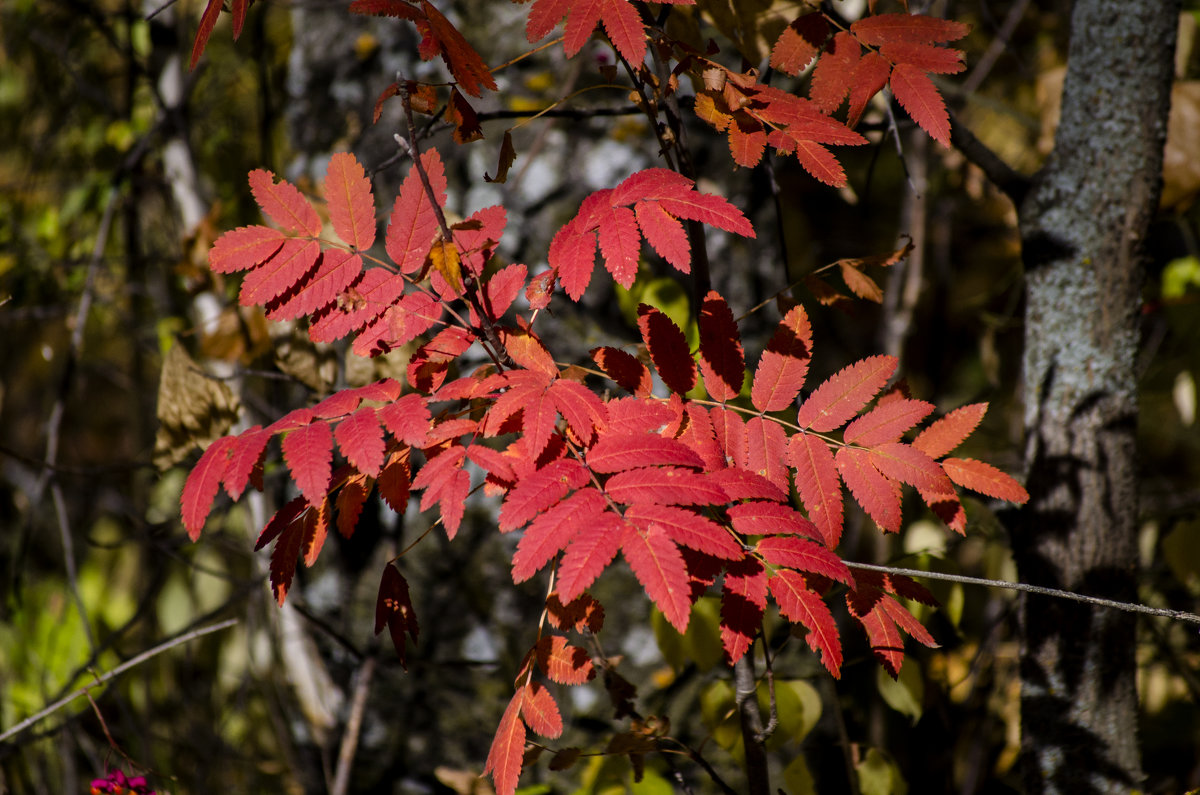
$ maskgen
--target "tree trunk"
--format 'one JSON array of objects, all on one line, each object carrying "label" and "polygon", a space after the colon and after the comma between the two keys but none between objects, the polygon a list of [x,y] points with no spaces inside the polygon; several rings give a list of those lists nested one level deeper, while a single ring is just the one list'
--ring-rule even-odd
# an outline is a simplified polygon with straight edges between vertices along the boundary
[{"label": "tree trunk", "polygon": [[[1137,531],[1136,437],[1138,332],[1142,242],[1159,198],[1179,3],[1156,0],[1079,0],[1074,6],[1061,118],[1051,155],[1018,206],[1027,288],[1024,372],[1027,480],[1031,499],[1012,529],[1014,551],[1022,581],[1128,600],[1136,599]],[[1127,614],[1028,595],[1021,606],[1022,761],[1027,793],[1126,793],[1141,785],[1135,651],[1135,621]]]}]

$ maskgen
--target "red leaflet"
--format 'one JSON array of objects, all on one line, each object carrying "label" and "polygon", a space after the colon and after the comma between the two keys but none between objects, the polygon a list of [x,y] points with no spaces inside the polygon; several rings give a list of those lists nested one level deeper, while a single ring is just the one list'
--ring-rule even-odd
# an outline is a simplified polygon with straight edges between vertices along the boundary
[{"label": "red leaflet", "polygon": [[859,622],[867,634],[869,643],[876,658],[893,679],[897,677],[904,661],[903,639],[895,623],[885,612],[881,605],[882,601],[891,598],[874,588],[865,588],[861,591],[848,593],[846,599],[850,612]]},{"label": "red leaflet", "polygon": [[928,492],[921,492],[921,496],[932,512],[950,528],[961,535],[965,535],[966,523],[966,516],[965,511],[957,495],[953,493],[941,494],[936,494]]},{"label": "red leaflet", "polygon": [[539,640],[535,648],[535,658],[540,668],[551,681],[566,685],[578,685],[586,683],[595,677],[595,669],[589,656],[583,648],[569,644],[565,637],[554,635],[546,635]]},{"label": "red leaflet", "polygon": [[731,565],[726,572],[724,578],[721,609],[721,636],[727,660],[731,665],[743,657],[752,644],[762,624],[762,617],[767,603],[768,580],[766,571],[758,560],[749,558],[739,564]]},{"label": "red leaflet", "polygon": [[714,522],[687,509],[660,505],[633,505],[625,512],[625,519],[646,531],[653,525],[659,527],[677,544],[725,560],[740,560],[745,556],[742,547],[727,530]]},{"label": "red leaflet", "polygon": [[987,410],[988,403],[977,403],[964,406],[954,410],[932,423],[917,436],[912,443],[913,447],[923,452],[933,459],[939,459],[955,449],[979,424]]},{"label": "red leaflet", "polygon": [[789,505],[755,500],[728,507],[728,511],[733,527],[740,533],[747,536],[764,535],[784,535],[793,534],[806,536],[818,541],[822,540],[819,532],[812,522],[802,516]]},{"label": "red leaflet", "polygon": [[517,329],[501,328],[500,338],[513,361],[520,366],[542,375],[545,383],[558,376],[558,368],[554,361],[553,357],[537,335],[527,328]]},{"label": "red leaflet", "polygon": [[448,487],[455,472],[462,464],[465,457],[465,448],[460,445],[454,445],[439,452],[432,450],[425,451],[428,458],[426,463],[419,471],[411,486],[415,490],[424,490],[420,506],[421,510],[426,510],[439,500],[443,491]]},{"label": "red leaflet", "polygon": [[427,26],[418,25],[426,37],[420,49],[423,57],[427,60],[435,55],[440,55],[461,89],[475,97],[482,96],[482,87],[495,91],[497,86],[489,70],[483,60],[462,35],[433,4],[426,0],[422,0],[421,7],[428,21]]},{"label": "red leaflet", "polygon": [[957,40],[966,36],[970,30],[968,25],[955,21],[922,15],[913,15],[901,13],[894,13],[865,17],[851,24],[851,30],[864,44],[875,46],[897,42],[926,43],[942,43]]},{"label": "red leaflet", "polygon": [[845,429],[843,438],[846,443],[869,447],[887,442],[897,442],[905,432],[914,427],[934,409],[933,403],[905,398],[882,403],[873,410],[854,419]]},{"label": "red leaflet", "polygon": [[829,25],[822,13],[808,13],[794,20],[781,34],[773,47],[770,58],[770,66],[796,77],[817,55],[829,35]]},{"label": "red leaflet", "polygon": [[651,247],[666,261],[682,273],[690,273],[690,246],[685,229],[679,219],[664,211],[658,203],[642,202],[635,205],[635,213],[640,230]]},{"label": "red leaflet", "polygon": [[248,273],[243,280],[238,302],[244,306],[264,305],[293,288],[313,271],[321,252],[316,240],[288,239],[276,254]]},{"label": "red leaflet", "polygon": [[893,68],[890,83],[893,94],[912,119],[933,138],[947,148],[950,144],[950,126],[948,114],[943,101],[931,79],[921,67],[901,62]]},{"label": "red leaflet", "polygon": [[[635,7],[627,0],[535,0],[526,27],[527,41],[534,43],[548,34],[563,17],[567,17],[564,40],[564,52],[567,57],[575,56],[591,36],[597,24],[602,23],[609,38],[621,56],[636,66],[642,63],[646,53],[646,36],[641,18]],[[694,0],[669,0],[675,2],[691,5]]]},{"label": "red leaflet", "polygon": [[707,410],[702,406],[690,402],[684,405],[684,422],[676,437],[680,441],[685,444],[701,458],[705,470],[712,472],[726,467],[724,453],[718,446]]},{"label": "red leaflet", "polygon": [[853,127],[857,125],[869,101],[886,85],[892,69],[892,62],[875,51],[864,54],[855,67],[852,77],[846,126]]},{"label": "red leaflet", "polygon": [[[748,237],[754,237],[753,228],[743,214],[721,197],[697,192],[692,181],[668,169],[656,168],[635,173],[615,188],[594,192],[583,202],[577,215],[556,234],[551,244],[548,257],[551,268],[558,271],[564,289],[573,300],[578,301],[589,283],[594,268],[597,234],[607,270],[620,285],[629,287],[636,272],[636,262],[642,233],[648,228],[661,227],[645,234],[648,241],[668,262],[686,272],[688,247],[678,220],[694,220]],[[599,9],[600,4],[609,3],[630,8],[625,0],[582,0],[581,5],[587,4]],[[656,206],[661,213],[651,211],[648,206]],[[590,35],[594,20],[584,36]]]},{"label": "red leaflet", "polygon": [[880,472],[891,479],[910,484],[919,489],[923,489],[937,493],[948,493],[953,491],[953,487],[939,465],[923,453],[906,444],[895,442],[890,442],[877,446],[869,451],[869,460]]},{"label": "red leaflet", "polygon": [[238,228],[225,232],[218,238],[209,252],[209,264],[212,271],[218,273],[229,273],[253,268],[275,255],[288,237],[283,232],[269,227],[255,225]]},{"label": "red leaflet", "polygon": [[746,424],[747,454],[746,464],[747,468],[765,477],[782,490],[787,490],[788,486],[786,457],[787,445],[787,436],[782,426],[775,422],[757,416],[751,418]]},{"label": "red leaflet", "polygon": [[619,432],[642,433],[657,432],[674,418],[674,413],[670,407],[663,402],[652,400],[641,400],[631,397],[624,397],[611,400],[606,403],[608,414],[610,432]]},{"label": "red leaflet", "polygon": [[298,520],[294,520],[281,530],[270,557],[270,584],[278,604],[282,607],[293,578],[301,547],[310,522],[315,515],[314,509],[310,507]]},{"label": "red leaflet", "polygon": [[638,308],[638,326],[660,376],[669,389],[679,394],[685,394],[696,385],[696,370],[685,335],[663,312],[641,303]]},{"label": "red leaflet", "polygon": [[319,505],[328,492],[331,470],[333,436],[328,424],[324,422],[317,422],[292,431],[284,437],[282,446],[283,456],[299,489],[313,507]]},{"label": "red leaflet", "polygon": [[522,411],[524,436],[529,454],[536,458],[546,447],[554,433],[557,416],[554,402],[543,388],[531,393]]},{"label": "red leaflet", "polygon": [[724,456],[726,466],[748,470],[748,447],[745,424],[740,414],[724,407],[714,407],[709,411],[715,438]]},{"label": "red leaflet", "polygon": [[588,471],[574,459],[560,459],[529,476],[522,479],[508,495],[500,510],[498,521],[500,532],[509,532],[523,525],[539,513],[558,502],[571,490],[583,486],[588,480]]},{"label": "red leaflet", "polygon": [[861,54],[861,46],[849,32],[843,31],[834,35],[813,71],[812,80],[809,97],[821,110],[831,113],[839,108],[849,91],[854,70]]},{"label": "red leaflet", "polygon": [[448,539],[453,540],[460,526],[465,508],[465,501],[470,492],[471,486],[469,473],[464,469],[459,468],[454,473],[447,486],[441,493],[439,499],[442,522],[446,530]]},{"label": "red leaflet", "polygon": [[604,607],[589,594],[582,594],[564,604],[556,590],[547,597],[546,604],[548,621],[552,627],[564,630],[573,628],[578,632],[589,631],[597,633],[603,628]]},{"label": "red leaflet", "polygon": [[703,461],[688,447],[679,441],[652,434],[638,433],[608,433],[601,438],[588,454],[588,464],[595,473],[610,473],[654,465],[676,465],[703,468]]},{"label": "red leaflet", "polygon": [[797,305],[788,312],[778,326],[762,355],[757,366],[751,391],[751,401],[758,410],[764,412],[780,411],[790,406],[803,386],[811,357],[812,343],[812,329],[803,306]]},{"label": "red leaflet", "polygon": [[374,477],[378,476],[383,463],[385,448],[383,432],[376,410],[372,407],[366,405],[336,426],[335,437],[345,458],[361,472]]},{"label": "red leaflet", "polygon": [[411,483],[410,478],[410,448],[404,448],[392,452],[377,481],[377,487],[380,495],[390,508],[399,513],[403,513],[407,507],[410,494]]},{"label": "red leaflet", "polygon": [[331,222],[338,237],[358,250],[369,249],[374,242],[376,234],[375,213],[375,201],[370,181],[356,158],[350,153],[339,152],[332,155],[328,167],[325,183],[325,192]]},{"label": "red leaflet", "polygon": [[812,521],[820,531],[828,548],[837,547],[843,527],[843,504],[840,479],[834,457],[825,441],[813,435],[801,433],[794,436],[789,440],[788,464],[794,468],[796,489]]},{"label": "red leaflet", "polygon": [[655,525],[644,531],[631,524],[626,523],[622,531],[621,548],[623,555],[650,598],[680,634],[686,631],[690,616],[690,590],[687,570],[681,554],[664,530]]},{"label": "red leaflet", "polygon": [[761,539],[756,546],[756,550],[766,561],[774,566],[782,566],[816,574],[841,582],[853,588],[854,579],[849,570],[839,557],[829,550],[809,540],[793,536],[772,536]]},{"label": "red leaflet", "polygon": [[526,686],[522,710],[522,715],[525,721],[533,731],[542,736],[551,739],[561,736],[563,729],[562,719],[554,699],[546,688],[540,682],[531,682]]},{"label": "red leaflet", "polygon": [[512,698],[501,719],[487,758],[484,773],[491,773],[498,795],[514,795],[521,770],[526,736],[526,728],[520,717],[525,691],[520,688]]},{"label": "red leaflet", "polygon": [[[414,168],[410,170],[402,184],[394,204],[385,240],[386,252],[404,274],[414,273],[422,267],[439,228],[435,213],[418,174]],[[436,149],[428,149],[420,157],[440,206],[445,203],[447,183],[442,162]]]},{"label": "red leaflet", "polygon": [[312,314],[336,301],[339,294],[346,290],[362,272],[362,261],[360,255],[339,249],[327,249],[321,253],[316,267],[280,296],[266,304],[266,315],[270,320],[280,321],[294,319]]},{"label": "red leaflet", "polygon": [[570,602],[584,592],[613,560],[621,545],[622,532],[625,524],[621,517],[611,512],[604,512],[593,522],[579,529],[564,554],[558,570],[557,588],[561,597]]},{"label": "red leaflet", "polygon": [[720,488],[714,485],[703,475],[690,470],[676,467],[647,467],[622,472],[614,475],[607,481],[605,488],[611,498],[623,504],[645,503],[667,505],[697,505],[724,504],[728,499]]},{"label": "red leaflet", "polygon": [[261,169],[257,169],[249,173],[249,183],[255,199],[266,216],[275,223],[287,231],[312,237],[319,236],[321,229],[320,219],[315,210],[295,186],[285,180],[276,183],[273,172]]},{"label": "red leaflet", "polygon": [[590,353],[597,366],[611,379],[624,389],[638,397],[645,397],[650,394],[652,386],[651,374],[648,368],[633,356],[619,349],[610,347],[593,348]]},{"label": "red leaflet", "polygon": [[205,48],[218,19],[223,6],[223,0],[209,0],[202,17],[195,39],[188,69],[194,69]]},{"label": "red leaflet", "polygon": [[248,480],[254,479],[254,485],[261,490],[261,464],[265,448],[272,434],[255,425],[237,436],[229,453],[229,460],[222,479],[227,494],[234,500],[239,499],[244,490]]},{"label": "red leaflet", "polygon": [[513,557],[512,575],[514,583],[524,582],[538,572],[560,551],[566,547],[580,530],[596,523],[606,508],[606,502],[602,494],[593,487],[580,490],[535,518],[525,531]]},{"label": "red leaflet", "polygon": [[184,525],[192,541],[196,541],[201,532],[227,468],[229,452],[235,441],[233,437],[222,437],[211,444],[205,451],[188,476],[181,497],[181,512]]},{"label": "red leaflet", "polygon": [[325,498],[317,509],[309,511],[306,517],[304,534],[301,546],[302,555],[305,565],[310,567],[316,562],[328,532],[330,516],[330,507],[329,500]]},{"label": "red leaflet", "polygon": [[708,477],[709,481],[721,488],[732,501],[752,499],[757,500],[765,500],[783,503],[789,500],[788,494],[762,476],[737,468],[727,468],[709,472]]},{"label": "red leaflet", "polygon": [[810,589],[803,575],[788,569],[779,569],[769,580],[770,590],[783,616],[794,623],[799,623],[809,629],[805,639],[812,650],[821,654],[822,663],[835,678],[840,678],[840,668],[843,658],[837,627],[829,608],[817,593]]},{"label": "red leaflet", "polygon": [[418,395],[410,393],[401,397],[394,402],[379,409],[378,415],[387,429],[401,442],[418,447],[426,447],[431,421],[431,415],[422,398]]},{"label": "red leaflet", "polygon": [[988,464],[973,459],[947,458],[942,462],[942,466],[951,480],[963,487],[994,498],[1005,500],[1019,504],[1023,504],[1028,501],[1029,495],[1025,488],[1007,474]]},{"label": "red leaflet", "polygon": [[274,540],[289,526],[310,509],[306,500],[301,496],[291,500],[273,514],[258,537],[254,548],[257,552]]},{"label": "red leaflet", "polygon": [[898,361],[895,357],[883,355],[869,357],[840,370],[819,386],[797,411],[797,425],[818,432],[829,432],[840,427],[853,417],[882,389],[897,368]]},{"label": "red leaflet", "polygon": [[728,305],[718,293],[710,291],[702,303],[698,319],[700,363],[707,391],[712,398],[722,402],[736,398],[740,393],[745,376],[744,356],[736,323]]},{"label": "red leaflet", "polygon": [[606,428],[607,411],[605,406],[593,392],[582,384],[565,378],[560,378],[552,382],[547,393],[577,439],[585,446],[589,446],[597,434]]},{"label": "red leaflet", "polygon": [[364,505],[370,493],[371,485],[373,481],[365,475],[358,473],[348,478],[344,486],[339,490],[335,505],[337,512],[337,529],[344,538],[351,538],[355,530]]},{"label": "red leaflet", "polygon": [[514,264],[502,268],[494,273],[486,283],[484,292],[486,304],[490,311],[490,317],[494,322],[504,315],[524,286],[527,276],[527,270],[524,265]]},{"label": "red leaflet", "polygon": [[405,632],[416,642],[419,634],[419,625],[411,600],[407,581],[394,565],[389,564],[385,566],[377,598],[375,621],[375,634],[378,635],[386,624],[402,665],[407,670]]},{"label": "red leaflet", "polygon": [[267,426],[266,431],[271,434],[280,433],[296,429],[304,426],[312,422],[316,415],[313,409],[303,407],[294,410]]},{"label": "red leaflet", "polygon": [[871,463],[869,453],[862,449],[842,447],[835,456],[838,470],[857,501],[884,532],[899,532],[901,519],[900,486],[881,474]]},{"label": "red leaflet", "polygon": [[880,49],[881,56],[896,64],[904,63],[924,71],[940,74],[953,74],[965,70],[963,52],[953,49],[909,42],[895,42],[882,45]]}]

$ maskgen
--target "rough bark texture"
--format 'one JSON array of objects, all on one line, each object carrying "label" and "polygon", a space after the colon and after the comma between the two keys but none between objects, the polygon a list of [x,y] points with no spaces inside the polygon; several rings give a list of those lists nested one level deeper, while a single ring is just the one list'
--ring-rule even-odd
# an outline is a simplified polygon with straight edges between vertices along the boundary
[{"label": "rough bark texture", "polygon": [[[1179,3],[1159,0],[1080,0],[1074,7],[1061,119],[1052,153],[1018,208],[1028,289],[1024,370],[1027,475],[1031,500],[1014,528],[1014,550],[1023,581],[1123,599],[1136,599],[1136,371],[1143,238],[1159,197]],[[1022,715],[1025,788],[1030,793],[1115,793],[1135,790],[1141,783],[1135,680],[1135,621],[1127,615],[1070,602],[1027,597],[1022,607]]]}]

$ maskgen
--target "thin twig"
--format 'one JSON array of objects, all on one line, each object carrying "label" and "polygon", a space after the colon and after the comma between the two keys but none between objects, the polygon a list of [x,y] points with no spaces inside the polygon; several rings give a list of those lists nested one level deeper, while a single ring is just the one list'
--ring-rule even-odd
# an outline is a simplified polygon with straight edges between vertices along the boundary
[{"label": "thin twig", "polygon": [[366,659],[358,673],[350,713],[339,751],[337,768],[333,784],[330,790],[331,795],[344,795],[348,790],[351,770],[361,732],[369,691],[378,662],[377,656],[373,654]]},{"label": "thin twig", "polygon": [[1020,204],[1031,185],[1031,179],[1020,173],[1010,166],[960,122],[952,111],[949,115],[951,125],[950,136],[951,145],[962,153],[968,161],[982,170],[987,178],[1016,205]]},{"label": "thin twig", "polygon": [[238,623],[238,619],[229,619],[213,625],[195,630],[167,641],[137,655],[107,672],[96,677],[95,681],[59,699],[0,735],[0,744],[26,730],[78,698],[87,694],[90,690],[111,680],[128,670],[164,652],[198,638],[230,627]]},{"label": "thin twig", "polygon": [[861,563],[847,562],[848,568],[865,570],[974,585],[1000,588],[1071,600],[1125,611],[1176,619],[1200,625],[1200,616],[1186,611],[1150,607],[1138,604],[1080,594],[1074,592],[1017,582],[1013,582],[919,570]]}]

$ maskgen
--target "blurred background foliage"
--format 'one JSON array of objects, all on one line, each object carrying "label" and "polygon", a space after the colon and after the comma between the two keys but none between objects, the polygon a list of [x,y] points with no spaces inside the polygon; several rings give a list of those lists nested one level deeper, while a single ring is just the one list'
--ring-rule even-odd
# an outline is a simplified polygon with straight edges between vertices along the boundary
[{"label": "blurred background foliage", "polygon": [[[268,467],[266,493],[222,509],[199,544],[189,544],[178,520],[178,497],[196,446],[347,385],[402,373],[404,352],[365,362],[236,306],[235,283],[206,271],[206,249],[223,229],[257,221],[244,175],[262,166],[311,188],[332,151],[351,149],[370,168],[383,209],[406,171],[390,136],[401,127],[395,99],[372,125],[374,99],[397,73],[443,81],[442,65],[415,59],[416,34],[407,23],[348,16],[343,2],[259,2],[236,45],[223,17],[196,72],[184,69],[202,4],[90,0],[8,0],[0,5],[0,616],[0,732],[146,648],[231,616],[238,626],[174,647],[0,745],[0,792],[77,793],[112,766],[146,774],[159,792],[487,792],[477,776],[541,606],[538,587],[513,588],[506,563],[513,541],[494,533],[494,505],[479,499],[454,544],[433,532],[403,560],[422,627],[407,673],[370,632],[381,564],[422,533],[431,517],[369,507],[357,531],[301,574],[285,608],[274,606],[253,540],[286,486]],[[916,246],[905,265],[874,273],[886,290],[882,305],[847,300],[824,310],[809,287],[791,290],[814,317],[817,376],[879,350],[899,354],[912,392],[944,409],[984,399],[993,406],[967,452],[1015,472],[1020,458],[1018,389],[1022,276],[1013,209],[960,155],[933,145],[897,111],[895,135],[880,105],[865,120],[872,146],[842,151],[851,185],[838,193],[818,185],[788,159],[736,171],[722,140],[696,122],[687,128],[703,189],[722,192],[755,220],[757,241],[709,240],[715,285],[744,313],[835,259],[889,252],[906,233]],[[1013,792],[1019,738],[1013,596],[1003,591],[933,583],[942,608],[919,613],[944,648],[912,651],[898,683],[883,675],[852,628],[843,679],[834,683],[780,621],[769,634],[780,726],[770,743],[773,780],[790,793]],[[1200,252],[1195,194],[1200,187],[1200,67],[1194,10],[1184,15],[1162,211],[1153,232],[1145,293],[1142,413],[1142,601],[1194,612],[1200,592],[1200,436],[1196,424],[1196,378],[1200,368]],[[428,140],[446,159],[456,213],[503,202],[510,217],[501,257],[534,265],[585,195],[657,162],[650,128],[600,72],[612,52],[596,42],[569,63],[555,46],[497,72],[500,91],[479,101],[485,140],[456,148],[445,124],[430,123]],[[720,659],[717,602],[702,599],[683,638],[653,616],[633,579],[612,576],[596,588],[609,613],[597,645],[637,689],[636,708],[677,753],[652,754],[638,783],[625,756],[586,755],[564,773],[530,766],[524,792],[589,793],[715,791],[711,780],[682,751],[689,746],[737,789],[740,749],[730,677]],[[966,74],[942,87],[961,118],[1008,162],[1026,173],[1038,168],[1054,129],[1069,2],[943,0],[918,9],[971,23]],[[1200,641],[1187,625],[1143,620],[1139,653],[1147,792],[1200,788]],[[911,506],[905,531],[887,538],[853,515],[841,551],[846,558],[1003,579],[1014,576],[1007,537],[988,504],[968,501],[969,536],[956,538]],[[687,318],[688,290],[650,260],[633,296],[595,290],[578,310],[558,301],[538,322],[560,361],[579,357],[591,346],[635,340],[630,310],[641,299]],[[765,45],[799,9],[795,2],[705,2],[672,13],[672,35],[719,39],[728,63],[762,64]],[[492,65],[524,53],[524,6],[467,0],[446,10]],[[628,726],[597,684],[572,691],[567,744],[598,752]],[[369,693],[348,780],[334,782],[355,694]],[[742,320],[747,347],[755,356],[778,316],[770,303]],[[518,156],[507,184],[488,184],[503,131],[512,128]],[[530,120],[521,116],[586,88],[562,108],[616,114]],[[862,10],[848,1],[833,7],[851,18]]]}]

